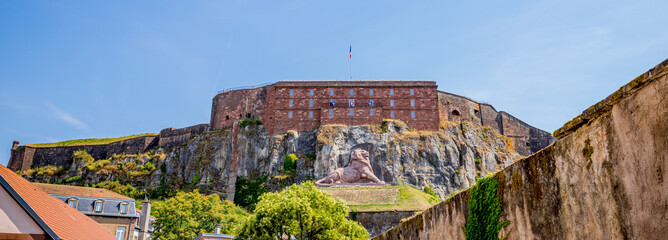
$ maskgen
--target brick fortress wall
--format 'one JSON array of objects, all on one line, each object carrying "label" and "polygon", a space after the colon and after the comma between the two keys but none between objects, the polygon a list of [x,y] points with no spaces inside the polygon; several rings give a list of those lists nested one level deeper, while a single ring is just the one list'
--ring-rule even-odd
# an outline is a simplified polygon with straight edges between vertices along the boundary
[{"label": "brick fortress wall", "polygon": [[[458,122],[467,121],[479,126],[490,127],[511,138],[516,149],[521,155],[528,155],[554,142],[554,138],[548,133],[523,122],[507,113],[498,111],[490,104],[478,102],[463,96],[437,90],[437,84],[432,81],[283,81],[267,86],[219,93],[213,100],[212,116],[210,125],[212,130],[234,127],[235,122],[247,118],[256,118],[262,121],[269,133],[276,134],[290,130],[305,131],[327,124],[362,125],[380,125],[383,119],[396,119],[406,122],[409,127],[419,130],[438,130],[438,123],[443,120]],[[354,106],[349,102],[354,99]]]}]

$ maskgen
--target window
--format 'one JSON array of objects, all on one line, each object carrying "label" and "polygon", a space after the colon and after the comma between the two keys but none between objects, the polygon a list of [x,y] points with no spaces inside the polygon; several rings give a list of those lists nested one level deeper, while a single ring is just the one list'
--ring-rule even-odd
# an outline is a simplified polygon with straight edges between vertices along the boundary
[{"label": "window", "polygon": [[295,90],[291,89],[289,91],[289,96],[293,96],[294,95],[294,91]]},{"label": "window", "polygon": [[411,106],[412,107],[416,106],[415,105],[415,100],[413,99],[410,100]]},{"label": "window", "polygon": [[390,100],[390,107],[394,107],[395,105],[394,104],[394,100]]},{"label": "window", "polygon": [[370,89],[369,91],[369,95],[372,96],[374,95],[374,89]]},{"label": "window", "polygon": [[350,89],[350,96],[353,96],[354,94],[354,90],[352,89]]},{"label": "window", "polygon": [[293,107],[293,100],[289,100],[289,107]]},{"label": "window", "polygon": [[414,89],[410,89],[410,94],[411,96],[414,95]]},{"label": "window", "polygon": [[390,114],[390,118],[395,118],[395,111],[391,111]]},{"label": "window", "polygon": [[415,111],[411,111],[411,118],[415,118]]},{"label": "window", "polygon": [[349,112],[349,114],[350,116],[354,116],[354,109],[350,109]]},{"label": "window", "polygon": [[332,117],[333,115],[333,109],[329,109],[329,116]]},{"label": "window", "polygon": [[368,100],[368,105],[372,107],[374,106],[374,100]]},{"label": "window", "polygon": [[291,112],[290,110],[288,113],[288,118],[292,118],[293,114],[292,110]]},{"label": "window", "polygon": [[309,118],[313,118],[313,111],[309,111]]},{"label": "window", "polygon": [[332,96],[334,95],[334,90],[332,89],[329,90],[329,95]]},{"label": "window", "polygon": [[314,94],[314,89],[310,89],[309,91],[309,95],[313,96]]},{"label": "window", "polygon": [[374,116],[375,115],[375,111],[374,110],[376,109],[370,109],[370,116]]},{"label": "window", "polygon": [[103,210],[104,201],[100,200],[96,200],[94,203],[94,212],[97,213],[101,213]]},{"label": "window", "polygon": [[119,240],[125,240],[125,236],[126,228],[125,226],[117,226],[116,231],[116,238]]},{"label": "window", "polygon": [[74,198],[71,198],[67,200],[68,205],[69,205],[74,208],[76,208],[77,207],[78,199]]},{"label": "window", "polygon": [[394,89],[390,89],[390,95],[394,95]]},{"label": "window", "polygon": [[310,100],[309,101],[309,107],[313,107],[314,103],[312,99]]},{"label": "window", "polygon": [[128,212],[128,207],[129,203],[125,202],[124,202],[120,204],[120,214],[127,214]]}]

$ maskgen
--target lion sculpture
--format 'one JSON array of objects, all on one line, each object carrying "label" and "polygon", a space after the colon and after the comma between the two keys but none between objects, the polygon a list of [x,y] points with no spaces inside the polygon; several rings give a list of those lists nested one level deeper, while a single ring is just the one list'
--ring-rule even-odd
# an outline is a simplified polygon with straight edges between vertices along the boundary
[{"label": "lion sculpture", "polygon": [[384,181],[380,181],[375,175],[370,164],[368,152],[362,149],[356,149],[351,152],[350,163],[345,168],[338,168],[327,175],[326,177],[315,182],[317,184],[331,184],[354,183],[384,183]]}]

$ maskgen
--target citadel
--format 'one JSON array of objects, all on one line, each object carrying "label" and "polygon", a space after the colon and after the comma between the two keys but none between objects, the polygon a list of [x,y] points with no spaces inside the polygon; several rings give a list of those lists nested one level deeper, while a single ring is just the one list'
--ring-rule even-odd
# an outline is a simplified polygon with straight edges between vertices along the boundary
[{"label": "citadel", "polygon": [[[245,119],[256,119],[262,122],[263,127],[272,135],[292,130],[302,132],[326,125],[381,125],[384,118],[404,121],[409,128],[418,130],[437,131],[443,121],[459,123],[464,122],[493,129],[513,140],[514,149],[521,155],[527,156],[540,150],[555,141],[551,134],[528,124],[503,111],[497,111],[491,104],[478,102],[466,97],[438,90],[437,84],[433,81],[281,81],[268,85],[220,91],[213,99],[210,123],[178,129],[170,128],[164,129],[157,135],[147,135],[119,142],[101,145],[89,145],[83,147],[96,159],[105,159],[117,154],[138,154],[157,146],[164,147],[174,147],[185,143],[191,135],[199,134],[209,131],[231,129],[238,134],[239,122]],[[70,147],[37,147],[29,145],[20,146],[16,140],[12,147],[11,156],[8,167],[14,171],[49,165],[67,165],[71,160],[71,154],[82,146]]]}]

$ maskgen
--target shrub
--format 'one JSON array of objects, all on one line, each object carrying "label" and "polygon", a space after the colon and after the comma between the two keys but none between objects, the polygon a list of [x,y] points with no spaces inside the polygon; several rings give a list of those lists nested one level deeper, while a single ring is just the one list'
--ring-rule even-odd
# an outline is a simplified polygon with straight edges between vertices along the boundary
[{"label": "shrub", "polygon": [[294,173],[296,170],[296,162],[297,158],[296,154],[289,154],[285,156],[284,161],[284,169],[287,175],[288,174],[289,175],[294,174]]},{"label": "shrub", "polygon": [[136,178],[137,177],[146,175],[143,173],[145,172],[140,171],[132,170],[126,172],[126,176],[130,179]]},{"label": "shrub", "polygon": [[116,181],[105,181],[97,184],[95,184],[91,187],[99,188],[103,188],[132,198],[139,198],[143,197],[143,193],[131,185],[129,184],[123,185]]},{"label": "shrub", "polygon": [[242,129],[243,128],[247,126],[251,126],[260,125],[263,123],[261,121],[254,118],[247,118],[239,121],[239,125]]},{"label": "shrub", "polygon": [[87,164],[83,166],[90,171],[96,171],[100,170],[103,167],[110,164],[112,162],[109,160],[97,160],[87,163]]},{"label": "shrub", "polygon": [[474,157],[474,161],[476,164],[480,164],[482,162],[481,158],[477,157],[475,159]]},{"label": "shrub", "polygon": [[37,176],[48,175],[46,176],[60,175],[68,171],[67,170],[66,168],[62,166],[60,167],[52,165],[49,165],[45,166],[39,167],[35,169],[29,169],[23,173],[28,176]]},{"label": "shrub", "polygon": [[81,180],[83,178],[80,176],[75,176],[71,177],[65,180],[67,181],[64,182],[69,183]]},{"label": "shrub", "polygon": [[86,150],[82,149],[74,152],[72,156],[75,163],[77,161],[82,161],[87,163],[90,162],[95,161],[95,160]]},{"label": "shrub", "polygon": [[424,192],[436,198],[441,199],[438,196],[430,186],[425,186],[423,190],[423,192]]},{"label": "shrub", "polygon": [[149,175],[154,172],[156,168],[153,163],[149,162],[148,161],[145,165],[140,167],[139,170],[143,172],[145,175]]}]

